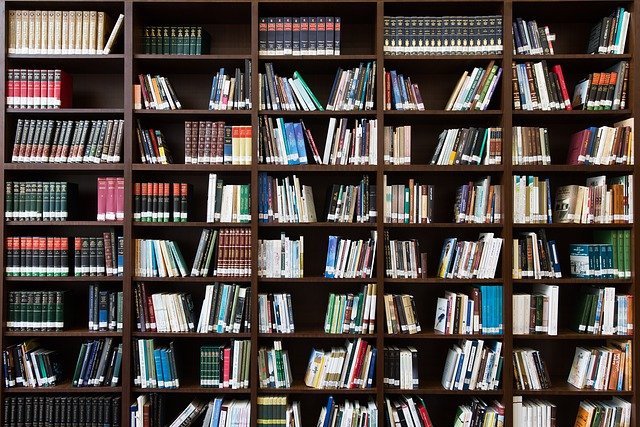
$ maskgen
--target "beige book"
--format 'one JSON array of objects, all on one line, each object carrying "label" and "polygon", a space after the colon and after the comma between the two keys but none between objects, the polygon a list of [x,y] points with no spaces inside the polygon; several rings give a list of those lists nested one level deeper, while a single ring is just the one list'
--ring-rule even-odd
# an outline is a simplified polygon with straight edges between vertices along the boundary
[{"label": "beige book", "polygon": [[449,111],[452,109],[455,102],[466,80],[468,75],[468,71],[465,71],[457,83],[445,107],[445,111]]},{"label": "beige book", "polygon": [[41,21],[40,28],[41,26],[40,37],[40,43],[41,53],[45,54],[49,52],[47,51],[48,35],[48,11],[42,11],[41,17]]},{"label": "beige book", "polygon": [[89,54],[90,38],[89,39],[90,25],[90,11],[83,11],[82,14],[82,54]]},{"label": "beige book", "polygon": [[35,52],[35,12],[36,11],[32,10],[28,12],[28,54],[34,54]]},{"label": "beige book", "polygon": [[97,12],[97,21],[96,44],[96,53],[101,54],[104,48],[105,44],[105,38],[107,15],[103,12]]},{"label": "beige book", "polygon": [[19,42],[20,44],[20,49],[19,53],[24,54],[29,54],[28,49],[29,21],[29,11],[23,10],[21,14],[21,34]]},{"label": "beige book", "polygon": [[41,35],[42,31],[42,14],[43,12],[39,10],[35,12],[34,27],[34,45],[35,50],[34,53],[39,54],[43,53],[42,49],[42,45],[41,41],[42,41]]},{"label": "beige book", "polygon": [[117,36],[121,30],[123,24],[124,16],[123,14],[120,14],[105,45],[103,52],[103,54],[109,54],[115,42]]},{"label": "beige book", "polygon": [[69,11],[68,20],[68,54],[76,54],[76,43],[75,39],[76,33],[76,11]]},{"label": "beige book", "polygon": [[83,52],[83,11],[76,11],[75,38],[75,54],[82,54]]},{"label": "beige book", "polygon": [[9,20],[8,53],[13,54],[11,53],[16,53],[17,46],[16,42],[17,28],[17,13],[20,11],[13,10],[9,10],[8,15],[9,13]]},{"label": "beige book", "polygon": [[61,43],[61,54],[67,54],[71,53],[69,50],[69,11],[62,11],[62,20]]},{"label": "beige book", "polygon": [[62,11],[55,11],[54,18],[54,52],[52,53],[58,54],[62,54]]},{"label": "beige book", "polygon": [[55,11],[48,11],[48,24],[47,47],[47,54],[53,54],[55,50]]},{"label": "beige book", "polygon": [[96,54],[96,50],[97,28],[97,11],[90,11],[89,32],[89,54]]}]

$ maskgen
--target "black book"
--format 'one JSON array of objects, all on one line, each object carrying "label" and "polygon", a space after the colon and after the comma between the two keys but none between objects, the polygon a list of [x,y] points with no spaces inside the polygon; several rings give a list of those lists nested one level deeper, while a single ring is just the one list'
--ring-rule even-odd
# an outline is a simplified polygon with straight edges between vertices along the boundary
[{"label": "black book", "polygon": [[259,55],[267,55],[267,18],[261,17],[259,19]]}]

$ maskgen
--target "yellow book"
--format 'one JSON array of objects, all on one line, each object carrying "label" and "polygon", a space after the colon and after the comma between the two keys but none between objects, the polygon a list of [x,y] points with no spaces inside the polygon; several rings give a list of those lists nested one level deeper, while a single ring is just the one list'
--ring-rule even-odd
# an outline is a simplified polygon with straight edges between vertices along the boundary
[{"label": "yellow book", "polygon": [[16,43],[17,27],[17,12],[19,11],[13,10],[9,10],[8,15],[9,13],[9,21],[8,44],[8,53],[12,54],[16,52],[17,47]]}]

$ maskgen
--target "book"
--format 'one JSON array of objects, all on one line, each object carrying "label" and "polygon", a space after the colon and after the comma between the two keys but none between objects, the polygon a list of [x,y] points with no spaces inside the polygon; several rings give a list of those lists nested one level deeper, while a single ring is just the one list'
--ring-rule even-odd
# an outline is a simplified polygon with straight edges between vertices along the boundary
[{"label": "book", "polygon": [[551,388],[551,382],[544,359],[538,350],[527,348],[517,348],[513,350],[513,358],[514,380],[517,390],[541,390]]},{"label": "book", "polygon": [[402,16],[384,15],[383,20],[383,51],[385,55],[474,55],[501,54],[503,49],[502,40],[502,15],[483,15],[427,16]]},{"label": "book", "polygon": [[168,333],[195,332],[195,319],[193,298],[190,294],[184,293],[148,293],[147,288],[145,283],[138,283],[134,291],[135,299],[136,322],[138,331],[164,332]]},{"label": "book", "polygon": [[571,329],[577,332],[583,333],[607,335],[633,335],[633,295],[619,294],[614,287],[595,286],[581,288],[570,325]]},{"label": "book", "polygon": [[497,390],[500,384],[501,375],[503,364],[503,358],[501,354],[503,344],[499,341],[471,340],[465,339],[456,344],[448,351],[445,361],[441,383],[442,387],[447,390]]},{"label": "book", "polygon": [[260,190],[259,195],[259,221],[265,223],[299,223],[316,222],[317,218],[313,196],[313,187],[301,184],[299,179],[296,175],[279,178],[261,172],[258,177],[259,186]]},{"label": "book", "polygon": [[351,69],[346,69],[338,68],[334,80],[327,102],[326,111],[334,111],[373,110],[375,101],[375,90],[377,67],[375,61],[365,63],[361,62],[358,66]]},{"label": "book", "polygon": [[250,370],[249,366],[250,360],[251,344],[250,340],[233,340],[227,345],[209,345],[200,347],[200,386],[205,387],[220,388],[241,389],[249,387],[249,374]]},{"label": "book", "polygon": [[400,74],[395,70],[387,71],[383,68],[385,87],[383,100],[384,110],[415,111],[425,111],[424,101],[417,83],[412,83],[410,77]]},{"label": "book", "polygon": [[11,163],[120,163],[124,129],[124,120],[120,119],[112,120],[58,120],[18,119],[11,157]]},{"label": "book", "polygon": [[291,78],[281,77],[276,74],[273,67],[273,63],[265,63],[265,74],[259,73],[259,106],[261,110],[309,111],[323,111],[324,109],[310,88],[299,73],[296,70]]},{"label": "book", "polygon": [[8,295],[9,307],[6,324],[9,331],[62,331],[64,328],[64,291],[48,291],[9,291]]},{"label": "book", "polygon": [[41,70],[27,69],[7,69],[6,103],[7,108],[16,109],[63,109],[72,107],[73,93],[73,77],[65,71],[58,69]]},{"label": "book", "polygon": [[460,241],[456,238],[449,238],[445,240],[438,265],[437,273],[436,277],[440,278],[479,279],[490,279],[495,278],[498,263],[503,242],[502,238],[494,237],[493,233],[481,233],[478,241]]},{"label": "book", "polygon": [[377,231],[371,231],[371,237],[366,240],[362,239],[358,240],[345,239],[338,236],[330,235],[328,239],[328,245],[324,276],[326,278],[373,278],[375,261],[375,254],[377,242]]},{"label": "book", "polygon": [[79,353],[72,379],[72,385],[75,387],[115,387],[119,385],[119,375],[121,370],[122,356],[122,344],[116,344],[111,337],[101,339],[88,341],[82,344]]},{"label": "book", "polygon": [[89,284],[88,307],[88,331],[122,331],[124,314],[123,309],[124,300],[122,291],[114,291],[106,290],[99,285],[95,284]]},{"label": "book", "polygon": [[282,342],[278,340],[273,342],[273,347],[261,347],[258,352],[258,377],[260,388],[290,388],[292,383],[292,376],[290,364],[290,357],[288,351],[283,349]]},{"label": "book", "polygon": [[349,126],[347,118],[335,118],[333,117],[329,119],[323,155],[317,163],[331,165],[373,165],[377,164],[377,119],[358,119],[353,121],[353,127]]},{"label": "book", "polygon": [[251,273],[251,230],[247,228],[224,228],[219,230],[203,229],[190,273],[190,277],[249,277]]},{"label": "book", "polygon": [[549,26],[538,26],[536,19],[528,20],[518,17],[512,21],[513,53],[519,55],[551,55],[555,54],[554,46],[553,44],[556,40],[556,35],[550,31]]},{"label": "book", "polygon": [[430,223],[433,221],[434,201],[433,202],[434,185],[416,183],[414,179],[409,179],[408,184],[399,184],[387,185],[388,175],[384,175],[384,223]]},{"label": "book", "polygon": [[258,294],[258,311],[259,333],[295,333],[295,327],[291,294],[287,293],[270,293],[268,294]]},{"label": "book", "polygon": [[347,340],[344,347],[334,347],[329,351],[312,349],[304,379],[306,386],[318,389],[361,389],[372,388],[375,377],[375,365],[377,349],[362,339],[358,338],[352,341]]},{"label": "book", "polygon": [[250,222],[250,184],[225,184],[223,180],[216,174],[210,172],[208,182],[207,205],[207,212],[206,221],[210,223],[216,222],[231,223],[246,223]]},{"label": "book", "polygon": [[571,272],[572,277],[591,279],[608,279],[626,277],[630,277],[629,248],[628,243],[630,230],[603,230],[595,234],[595,239],[601,243],[573,243],[569,244],[569,256]]},{"label": "book", "polygon": [[517,293],[512,296],[512,305],[513,319],[512,328],[514,335],[542,334],[553,335],[557,335],[558,331],[558,315],[559,289],[557,285],[537,284],[533,286],[533,293]]},{"label": "book", "polygon": [[551,192],[550,180],[547,178],[540,178],[537,176],[513,175],[513,219],[514,223],[521,224],[552,223]]},{"label": "book", "polygon": [[562,272],[557,251],[557,246],[555,240],[548,240],[544,228],[536,232],[527,232],[521,233],[513,239],[513,264],[512,277],[515,279],[523,279],[530,278],[534,279],[553,278],[562,278]]},{"label": "book", "polygon": [[453,91],[444,108],[445,111],[461,111],[478,110],[483,111],[488,109],[502,73],[502,68],[495,64],[495,61],[491,60],[486,69],[479,67],[475,67],[471,72],[465,71],[457,83]]},{"label": "book", "polygon": [[29,181],[25,182],[19,181],[5,181],[5,221],[67,221],[73,208],[69,209],[69,200],[77,197],[77,185],[68,182],[40,181]]},{"label": "book", "polygon": [[45,423],[45,418],[53,423],[72,423],[79,418],[79,414],[94,413],[98,423],[107,426],[119,426],[121,418],[121,397],[116,395],[96,394],[89,395],[67,394],[52,396],[7,396],[3,401],[8,420],[17,419],[18,414],[37,425]]},{"label": "book", "polygon": [[414,347],[410,346],[406,347],[394,347],[384,347],[384,375],[383,382],[386,388],[392,388],[406,390],[417,389],[419,386],[418,366],[419,368],[418,350]]},{"label": "book", "polygon": [[605,347],[576,347],[574,357],[567,380],[569,384],[578,389],[606,391],[631,391],[631,373],[633,361],[631,341],[613,341],[608,341]]},{"label": "book", "polygon": [[134,222],[188,222],[188,206],[191,193],[189,183],[135,182],[133,192],[133,218]]},{"label": "book", "polygon": [[144,26],[142,29],[142,54],[175,55],[204,55],[210,52],[211,37],[207,30],[201,26],[186,26],[171,25],[167,26]]},{"label": "book", "polygon": [[386,294],[384,297],[385,317],[387,334],[417,334],[422,330],[419,322],[415,299],[412,295],[406,294]]},{"label": "book", "polygon": [[187,268],[183,257],[177,244],[173,241],[167,240],[145,239],[135,239],[134,271],[136,276],[141,277],[187,277]]},{"label": "book", "polygon": [[412,140],[412,125],[407,125],[403,126],[384,126],[384,165],[406,165],[411,164]]},{"label": "book", "polygon": [[444,129],[438,136],[438,142],[429,164],[434,165],[484,165],[501,164],[502,160],[502,128],[473,128]]},{"label": "book", "polygon": [[233,284],[219,283],[217,282],[211,285],[206,285],[205,294],[196,329],[197,333],[246,333],[251,331],[251,288]]},{"label": "book", "polygon": [[525,427],[534,427],[539,418],[543,425],[554,427],[557,425],[557,414],[558,408],[556,404],[547,400],[539,399],[525,399],[521,396],[513,396],[513,409],[514,425]]},{"label": "book", "polygon": [[551,160],[548,129],[540,127],[514,126],[512,132],[512,164],[517,165],[551,165]]},{"label": "book", "polygon": [[[296,122],[285,122],[284,118],[276,118],[259,116],[259,136],[258,141],[259,161],[264,164],[294,165],[311,163],[311,158],[315,164],[321,164],[322,160],[310,130],[305,125],[303,120]],[[362,134],[363,142],[374,137],[370,135]],[[363,148],[359,145],[356,145],[357,148]]]},{"label": "book", "polygon": [[[477,285],[464,292],[445,291],[444,296],[437,298],[434,326],[434,332],[447,335],[454,334],[458,335],[469,334],[499,335],[503,333],[503,322],[502,318],[503,302],[502,285]],[[514,319],[516,314],[514,308]]]},{"label": "book", "polygon": [[62,377],[61,367],[59,363],[59,356],[57,352],[52,350],[48,350],[40,346],[37,341],[31,340],[25,342],[7,346],[3,351],[3,367],[4,371],[5,387],[9,388],[16,387],[27,387],[31,388],[42,387],[54,387]]},{"label": "book", "polygon": [[484,178],[461,186],[456,189],[454,208],[454,222],[459,223],[502,223],[502,186],[498,184],[491,184],[491,177],[488,176]]},{"label": "book", "polygon": [[140,109],[165,110],[175,110],[182,109],[182,105],[178,99],[174,90],[168,78],[159,75],[143,74],[139,74],[138,77],[139,84],[134,84],[133,91],[134,95],[134,99],[140,99]]},{"label": "book", "polygon": [[304,236],[300,235],[297,240],[293,240],[282,232],[279,239],[259,239],[258,244],[258,276],[268,278],[300,278],[304,277]]},{"label": "book", "polygon": [[624,164],[631,164],[633,157],[633,144],[631,143],[633,136],[633,125],[632,122],[627,125],[623,125],[611,127],[607,126],[595,127],[590,127],[572,135],[567,157],[566,163],[570,165],[601,165]]},{"label": "book", "polygon": [[134,369],[134,386],[142,388],[174,389],[179,388],[180,384],[179,378],[176,367],[181,365],[176,360],[176,354],[173,342],[166,346],[156,346],[155,339],[134,339],[132,348],[133,354],[132,360]]},{"label": "book", "polygon": [[[260,16],[258,34],[259,40],[259,54],[265,56],[272,55],[281,56],[340,55],[341,27],[340,28],[341,17],[264,17]],[[311,47],[308,41],[312,38],[316,41],[315,45]],[[314,29],[308,24],[312,21],[316,24]]]},{"label": "book", "polygon": [[377,291],[374,284],[363,285],[359,293],[340,294],[330,293],[325,317],[324,328],[324,332],[330,334],[340,334],[344,333],[357,334],[373,334],[375,329]]},{"label": "book", "polygon": [[69,240],[65,237],[40,237],[23,236],[19,237],[5,237],[6,256],[5,273],[7,277],[64,277],[69,276],[70,272],[69,267]]},{"label": "book", "polygon": [[623,7],[618,7],[608,16],[604,17],[593,26],[590,35],[587,48],[587,53],[592,54],[624,54],[630,18],[632,14]]},{"label": "book", "polygon": [[342,403],[336,403],[332,395],[328,397],[326,405],[322,408],[316,426],[329,426],[332,420],[340,419],[345,420],[344,427],[357,427],[363,425],[367,425],[375,422],[378,417],[378,409],[375,401],[370,400],[366,403],[357,401],[353,402],[346,400]]},{"label": "book", "polygon": [[140,162],[147,164],[173,164],[173,157],[171,151],[168,146],[168,141],[160,129],[144,128],[141,124],[140,120],[137,120],[136,134],[137,136],[138,146],[140,150]]}]

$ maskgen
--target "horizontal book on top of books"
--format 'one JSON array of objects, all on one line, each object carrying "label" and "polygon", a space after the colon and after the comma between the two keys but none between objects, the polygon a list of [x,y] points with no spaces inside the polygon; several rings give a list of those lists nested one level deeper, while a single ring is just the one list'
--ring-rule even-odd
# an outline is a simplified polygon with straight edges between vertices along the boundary
[{"label": "horizontal book on top of books", "polygon": [[147,54],[186,55],[201,55],[209,53],[211,37],[203,26],[181,26],[177,25],[163,26],[152,26],[148,25],[143,27],[142,32],[142,53]]},{"label": "horizontal book on top of books", "polygon": [[471,16],[467,15],[451,16],[395,16],[385,15],[383,22],[383,50],[386,55],[463,55],[496,54],[502,53],[502,33],[503,19],[501,15],[483,15]]},{"label": "horizontal book on top of books", "polygon": [[251,164],[252,156],[252,127],[248,125],[229,125],[222,121],[184,121],[184,144],[185,164],[226,164],[247,165]]},{"label": "horizontal book on top of books", "polygon": [[211,90],[208,108],[210,110],[251,110],[251,60],[245,59],[243,72],[239,67],[235,68],[233,76],[225,74],[225,68],[220,68],[212,80]]},{"label": "horizontal book on top of books", "polygon": [[189,187],[188,183],[134,182],[133,216],[133,220],[137,222],[186,222],[188,219],[188,203],[190,195]]},{"label": "horizontal book on top of books", "polygon": [[577,332],[592,334],[613,335],[633,335],[634,323],[633,314],[634,296],[616,293],[616,287],[593,286],[595,287],[583,287],[580,291],[574,311],[573,319],[570,325],[571,329]]},{"label": "horizontal book on top of books", "polygon": [[109,54],[118,36],[122,31],[124,15],[120,14],[113,24],[110,15],[103,11],[89,10],[8,10],[8,53],[13,54],[79,55],[104,54]]},{"label": "horizontal book on top of books", "polygon": [[291,55],[296,56],[319,55],[340,55],[341,45],[341,17],[327,16],[305,16],[301,17],[260,17],[258,31],[258,49],[260,55]]},{"label": "horizontal book on top of books", "polygon": [[457,83],[444,109],[446,111],[487,110],[502,74],[502,68],[492,60],[485,69],[476,66],[471,72],[465,71]]},{"label": "horizontal book on top of books", "polygon": [[366,240],[362,239],[358,240],[346,239],[333,235],[329,236],[327,253],[325,266],[324,277],[329,278],[369,278],[373,277],[376,254],[377,236],[377,231],[371,231],[371,236]]},{"label": "horizontal book on top of books", "polygon": [[542,356],[538,350],[527,348],[515,348],[513,351],[513,360],[514,380],[517,390],[539,390],[548,389],[552,386],[550,377],[546,365]]},{"label": "horizontal book on top of books", "polygon": [[259,333],[295,333],[295,327],[291,294],[287,293],[270,293],[268,294],[258,294],[258,311]]},{"label": "horizontal book on top of books", "polygon": [[143,74],[139,74],[138,77],[139,84],[134,84],[133,90],[134,98],[134,109],[172,110],[183,109],[172,86],[167,78],[159,75]]},{"label": "horizontal book on top of books", "polygon": [[281,341],[277,340],[273,342],[273,347],[261,347],[258,352],[258,367],[260,388],[290,388],[292,383],[292,377],[289,354],[287,350],[283,349]]},{"label": "horizontal book on top of books", "polygon": [[513,267],[512,274],[514,279],[533,278],[533,279],[554,278],[561,278],[562,274],[555,240],[548,240],[544,228],[536,232],[531,232],[521,233],[513,238]]},{"label": "horizontal book on top of books", "polygon": [[559,288],[557,285],[535,284],[532,288],[532,293],[514,293],[512,297],[512,307],[513,317],[512,330],[514,335],[542,334],[546,334],[554,336],[558,334],[559,292]]},{"label": "horizontal book on top of books", "polygon": [[441,384],[445,390],[497,390],[500,385],[503,366],[502,345],[501,341],[470,340],[465,339],[458,344],[454,344],[447,354],[443,371]]},{"label": "horizontal book on top of books", "polygon": [[11,159],[11,163],[120,163],[124,129],[124,120],[58,120],[18,119]]},{"label": "horizontal book on top of books", "polygon": [[567,156],[567,164],[572,165],[600,165],[621,164],[634,165],[634,147],[633,140],[634,136],[633,119],[628,119],[623,121],[615,123],[613,127],[606,126],[596,127],[590,127],[572,135]]},{"label": "horizontal book on top of books", "polygon": [[443,130],[438,137],[438,144],[430,161],[431,165],[455,165],[459,164],[466,165],[479,165],[502,164],[502,128],[472,128],[460,128]]},{"label": "horizontal book on top of books", "polygon": [[481,285],[472,288],[466,292],[458,292],[446,291],[444,296],[437,299],[434,329],[435,333],[448,334],[503,334],[503,322],[502,318],[503,304],[502,286],[496,285]]},{"label": "horizontal book on top of books", "polygon": [[449,238],[445,240],[438,265],[437,277],[441,278],[480,279],[490,279],[495,278],[498,262],[499,262],[503,239],[498,237],[494,237],[494,233],[481,233],[478,241],[460,241],[456,238]]},{"label": "horizontal book on top of books", "polygon": [[35,109],[51,109],[70,108],[72,105],[73,91],[73,79],[71,75],[60,69],[37,70],[31,69],[12,69],[7,69],[6,103],[8,108]]},{"label": "horizontal book on top of books", "polygon": [[555,54],[553,43],[556,41],[556,35],[550,31],[549,26],[538,26],[536,19],[528,20],[518,17],[512,21],[513,53],[520,55],[551,55]]},{"label": "horizontal book on top of books", "polygon": [[169,347],[163,346],[157,346],[154,339],[134,339],[132,347],[132,357],[134,386],[144,388],[174,389],[179,388],[180,384],[177,368],[175,347],[173,341],[169,343]]},{"label": "horizontal book on top of books", "polygon": [[401,426],[408,426],[411,421],[415,427],[434,427],[425,404],[423,398],[418,395],[411,396],[409,395],[402,395],[395,397],[385,397],[385,411],[384,413],[386,425],[394,425],[395,420],[399,420]]},{"label": "horizontal book on top of books", "polygon": [[115,343],[113,338],[109,337],[96,340],[87,341],[81,345],[72,380],[73,387],[93,387],[106,386],[115,387],[119,385],[120,379],[123,347],[121,342],[120,344]]},{"label": "horizontal book on top of books", "polygon": [[347,333],[356,334],[360,333],[365,334],[372,334],[375,328],[377,291],[375,284],[362,285],[360,293],[338,294],[330,293],[327,308],[324,325],[324,333],[337,334]]},{"label": "horizontal book on top of books", "polygon": [[300,278],[304,277],[304,236],[300,235],[297,241],[287,236],[282,232],[279,239],[260,239],[258,242],[258,273],[259,277],[272,278]]},{"label": "horizontal book on top of books", "polygon": [[251,340],[231,340],[230,344],[226,345],[209,345],[200,347],[200,387],[220,388],[240,389],[249,387],[249,366],[250,362]]},{"label": "horizontal book on top of books", "polygon": [[[4,406],[8,419],[17,419],[18,414],[31,421],[36,425],[44,425],[47,419],[54,423],[61,423],[72,422],[78,418],[73,415],[77,413],[95,414],[97,422],[110,427],[120,424],[121,410],[121,396],[112,394],[100,394],[89,393],[85,394],[74,394],[43,396],[19,396],[5,397]],[[67,412],[64,408],[72,408],[78,412]]]},{"label": "horizontal book on top of books", "polygon": [[357,401],[353,402],[346,400],[342,403],[338,403],[334,400],[333,396],[329,396],[326,405],[322,407],[316,426],[334,426],[332,420],[345,420],[344,427],[373,426],[378,417],[378,409],[374,400],[370,400],[366,403]]},{"label": "horizontal book on top of books", "polygon": [[571,369],[566,382],[579,389],[606,391],[632,391],[633,350],[631,341],[618,341],[612,340],[602,347],[576,347]]},{"label": "horizontal book on top of books", "polygon": [[587,53],[592,54],[624,54],[627,37],[629,22],[632,18],[631,12],[627,11],[624,7],[617,7],[610,15],[603,18],[595,25],[592,27],[587,48]]},{"label": "horizontal book on top of books", "polygon": [[319,389],[359,389],[372,388],[375,380],[375,365],[377,354],[376,347],[359,338],[352,341],[347,340],[344,347],[334,347],[329,351],[313,349],[310,356],[304,381],[308,387]]},{"label": "horizontal book on top of books", "polygon": [[66,182],[40,181],[36,182],[32,181],[23,182],[17,181],[5,181],[5,221],[64,221],[68,219],[69,215],[68,203],[69,197],[69,193],[75,193],[78,187],[71,183]]},{"label": "horizontal book on top of books", "polygon": [[62,331],[64,327],[64,291],[8,291],[9,309],[6,324],[7,329],[11,331]]},{"label": "horizontal book on top of books", "polygon": [[53,387],[57,385],[63,376],[58,353],[53,350],[49,350],[40,346],[38,342],[34,340],[30,340],[21,343],[8,346],[3,351],[4,384],[6,388],[19,387],[28,387],[32,388],[41,387]]},{"label": "horizontal book on top of books", "polygon": [[299,178],[295,175],[282,178],[274,177],[265,173],[259,173],[259,180],[260,191],[259,196],[259,222],[293,223],[304,223],[317,221],[316,211],[313,196],[313,187],[301,184]]}]

